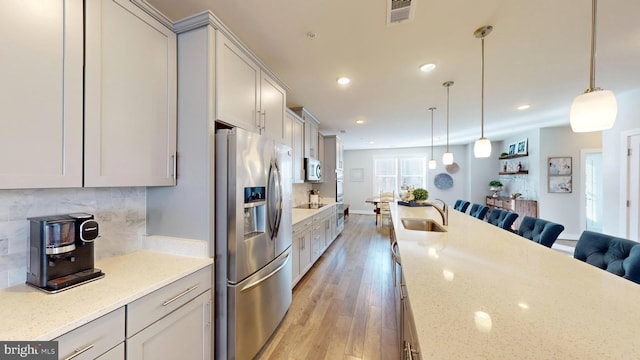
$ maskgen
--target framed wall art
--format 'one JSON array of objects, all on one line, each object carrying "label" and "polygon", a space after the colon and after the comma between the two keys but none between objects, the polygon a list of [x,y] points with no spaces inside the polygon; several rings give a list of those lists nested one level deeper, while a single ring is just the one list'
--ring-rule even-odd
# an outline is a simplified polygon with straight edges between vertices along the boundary
[{"label": "framed wall art", "polygon": [[548,193],[572,193],[572,157],[548,157]]},{"label": "framed wall art", "polygon": [[517,142],[516,154],[520,155],[521,154],[527,154],[528,152],[528,139],[524,139]]},{"label": "framed wall art", "polygon": [[515,143],[513,143],[509,145],[508,150],[508,155],[515,155],[516,153],[516,148],[517,144]]}]

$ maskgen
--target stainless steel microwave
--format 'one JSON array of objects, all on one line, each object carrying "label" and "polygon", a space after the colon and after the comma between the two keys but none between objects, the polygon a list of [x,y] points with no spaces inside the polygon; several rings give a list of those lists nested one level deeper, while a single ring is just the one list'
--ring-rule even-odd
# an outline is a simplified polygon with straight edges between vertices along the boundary
[{"label": "stainless steel microwave", "polygon": [[322,166],[321,161],[313,158],[305,158],[305,181],[322,181]]}]

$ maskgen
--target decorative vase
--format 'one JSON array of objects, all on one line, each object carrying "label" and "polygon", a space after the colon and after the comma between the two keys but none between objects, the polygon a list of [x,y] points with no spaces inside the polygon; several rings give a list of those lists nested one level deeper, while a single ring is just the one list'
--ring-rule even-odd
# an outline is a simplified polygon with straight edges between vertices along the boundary
[{"label": "decorative vase", "polygon": [[493,192],[492,197],[496,197],[500,196],[498,194],[502,189],[502,187],[500,186],[490,186],[489,190]]}]

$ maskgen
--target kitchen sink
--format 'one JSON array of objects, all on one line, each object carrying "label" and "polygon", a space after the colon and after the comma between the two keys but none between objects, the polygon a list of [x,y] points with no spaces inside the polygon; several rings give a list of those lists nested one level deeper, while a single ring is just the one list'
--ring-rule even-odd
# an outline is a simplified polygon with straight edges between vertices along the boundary
[{"label": "kitchen sink", "polygon": [[407,218],[402,218],[401,221],[405,229],[410,230],[422,231],[433,232],[445,232],[447,231],[442,225],[431,219]]}]

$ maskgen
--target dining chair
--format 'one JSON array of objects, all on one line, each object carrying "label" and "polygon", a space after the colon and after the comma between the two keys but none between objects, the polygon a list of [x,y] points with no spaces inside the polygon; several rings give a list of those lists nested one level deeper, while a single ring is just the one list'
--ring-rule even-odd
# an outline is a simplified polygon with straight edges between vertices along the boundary
[{"label": "dining chair", "polygon": [[521,236],[550,248],[551,248],[554,243],[560,234],[564,230],[564,226],[562,225],[545,220],[529,216],[525,216],[519,226],[517,233]]},{"label": "dining chair", "polygon": [[511,227],[517,218],[519,214],[505,210],[494,208],[489,214],[487,221],[493,225],[508,231],[513,231]]},{"label": "dining chair", "polygon": [[382,225],[384,218],[387,217],[390,223],[391,219],[389,203],[395,201],[395,191],[391,192],[387,192],[381,191],[380,196],[380,201],[378,205],[379,209],[378,214],[380,217],[380,224]]},{"label": "dining chair", "polygon": [[574,258],[585,262],[589,264],[637,283],[640,283],[640,244],[634,241],[605,234],[589,231],[583,231],[576,245],[574,253]]},{"label": "dining chair", "polygon": [[484,220],[487,213],[489,209],[487,206],[479,204],[473,203],[470,210],[469,215],[479,219]]},{"label": "dining chair", "polygon": [[470,202],[465,200],[460,200],[459,198],[454,204],[454,209],[463,213],[465,213],[467,209],[470,204]]}]

